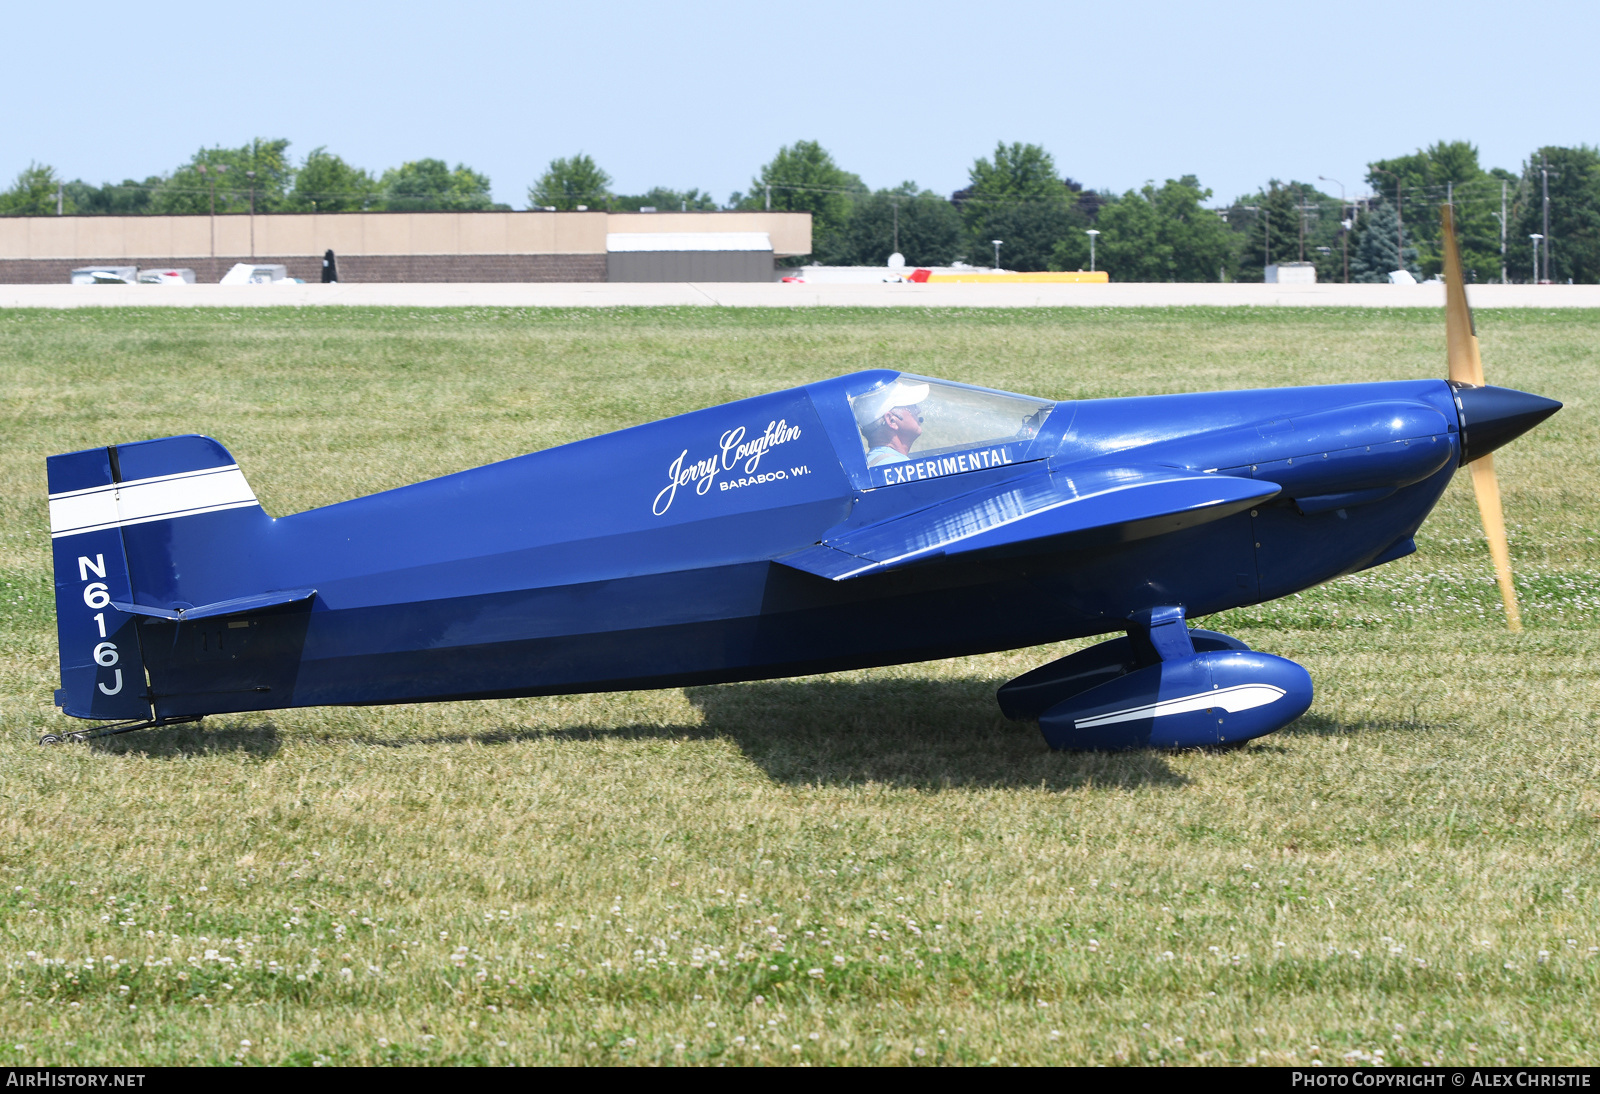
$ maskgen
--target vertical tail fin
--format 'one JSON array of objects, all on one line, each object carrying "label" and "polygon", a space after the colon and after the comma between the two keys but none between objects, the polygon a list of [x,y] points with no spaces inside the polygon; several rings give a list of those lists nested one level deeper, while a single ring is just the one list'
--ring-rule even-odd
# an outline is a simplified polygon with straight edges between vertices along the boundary
[{"label": "vertical tail fin", "polygon": [[231,538],[270,523],[231,456],[213,439],[190,435],[58,455],[47,460],[61,679],[55,702],[70,716],[97,719],[147,718],[153,709],[138,632],[139,612],[124,610],[139,605],[178,609],[213,598],[219,575],[215,557]]}]

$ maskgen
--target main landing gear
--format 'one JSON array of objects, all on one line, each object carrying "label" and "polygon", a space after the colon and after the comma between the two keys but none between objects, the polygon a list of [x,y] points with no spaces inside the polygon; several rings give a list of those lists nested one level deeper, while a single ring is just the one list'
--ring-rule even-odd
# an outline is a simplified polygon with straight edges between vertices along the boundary
[{"label": "main landing gear", "polygon": [[1181,607],[1164,607],[1138,612],[1129,620],[1127,636],[1108,640],[1032,671],[1000,687],[997,697],[1004,714],[1014,720],[1036,720],[1052,749],[1107,750],[1233,746],[1276,731],[1303,714],[1312,703],[1313,685],[1305,668],[1287,659],[1254,651],[1235,638],[1215,632],[1188,628]]}]

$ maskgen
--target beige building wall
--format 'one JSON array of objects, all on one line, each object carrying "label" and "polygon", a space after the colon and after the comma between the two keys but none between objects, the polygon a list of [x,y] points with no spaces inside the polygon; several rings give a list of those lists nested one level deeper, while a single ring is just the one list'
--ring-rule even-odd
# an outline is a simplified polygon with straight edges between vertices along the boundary
[{"label": "beige building wall", "polygon": [[155,257],[167,260],[216,256],[319,256],[328,248],[343,256],[552,254],[557,255],[604,254],[609,232],[768,232],[778,257],[806,254],[811,250],[811,214],[778,212],[661,213],[547,212],[478,212],[470,213],[376,213],[186,216],[0,217],[0,259],[102,260]]}]

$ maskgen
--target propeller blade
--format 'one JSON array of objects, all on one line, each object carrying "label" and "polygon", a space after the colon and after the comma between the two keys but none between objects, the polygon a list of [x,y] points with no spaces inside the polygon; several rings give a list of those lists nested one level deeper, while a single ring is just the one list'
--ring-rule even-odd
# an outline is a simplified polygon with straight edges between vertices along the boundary
[{"label": "propeller blade", "polygon": [[1508,629],[1514,633],[1522,631],[1519,607],[1513,581],[1499,488],[1492,454],[1488,454],[1469,464],[1477,500],[1505,610]]},{"label": "propeller blade", "polygon": [[[1442,206],[1444,263],[1447,300],[1446,325],[1449,380],[1482,388],[1485,383],[1475,326],[1465,292],[1465,284],[1454,222],[1453,205]],[[1474,490],[1504,605],[1508,629],[1514,633],[1522,631],[1519,607],[1513,582],[1501,500],[1492,454],[1486,454],[1469,464]]]},{"label": "propeller blade", "polygon": [[1454,223],[1453,207],[1447,203],[1443,208],[1444,277],[1446,284],[1447,305],[1446,322],[1448,366],[1448,376],[1451,381],[1481,386],[1485,383],[1472,314],[1465,294],[1465,285]]}]

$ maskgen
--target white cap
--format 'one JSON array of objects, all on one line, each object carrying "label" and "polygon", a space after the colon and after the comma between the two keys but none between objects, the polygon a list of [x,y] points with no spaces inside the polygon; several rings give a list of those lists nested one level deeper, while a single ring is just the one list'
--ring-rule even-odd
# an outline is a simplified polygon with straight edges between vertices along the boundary
[{"label": "white cap", "polygon": [[928,397],[930,389],[928,384],[897,379],[890,384],[857,397],[852,402],[852,409],[858,426],[865,427],[876,421],[893,408],[901,406],[912,406],[920,403]]}]

